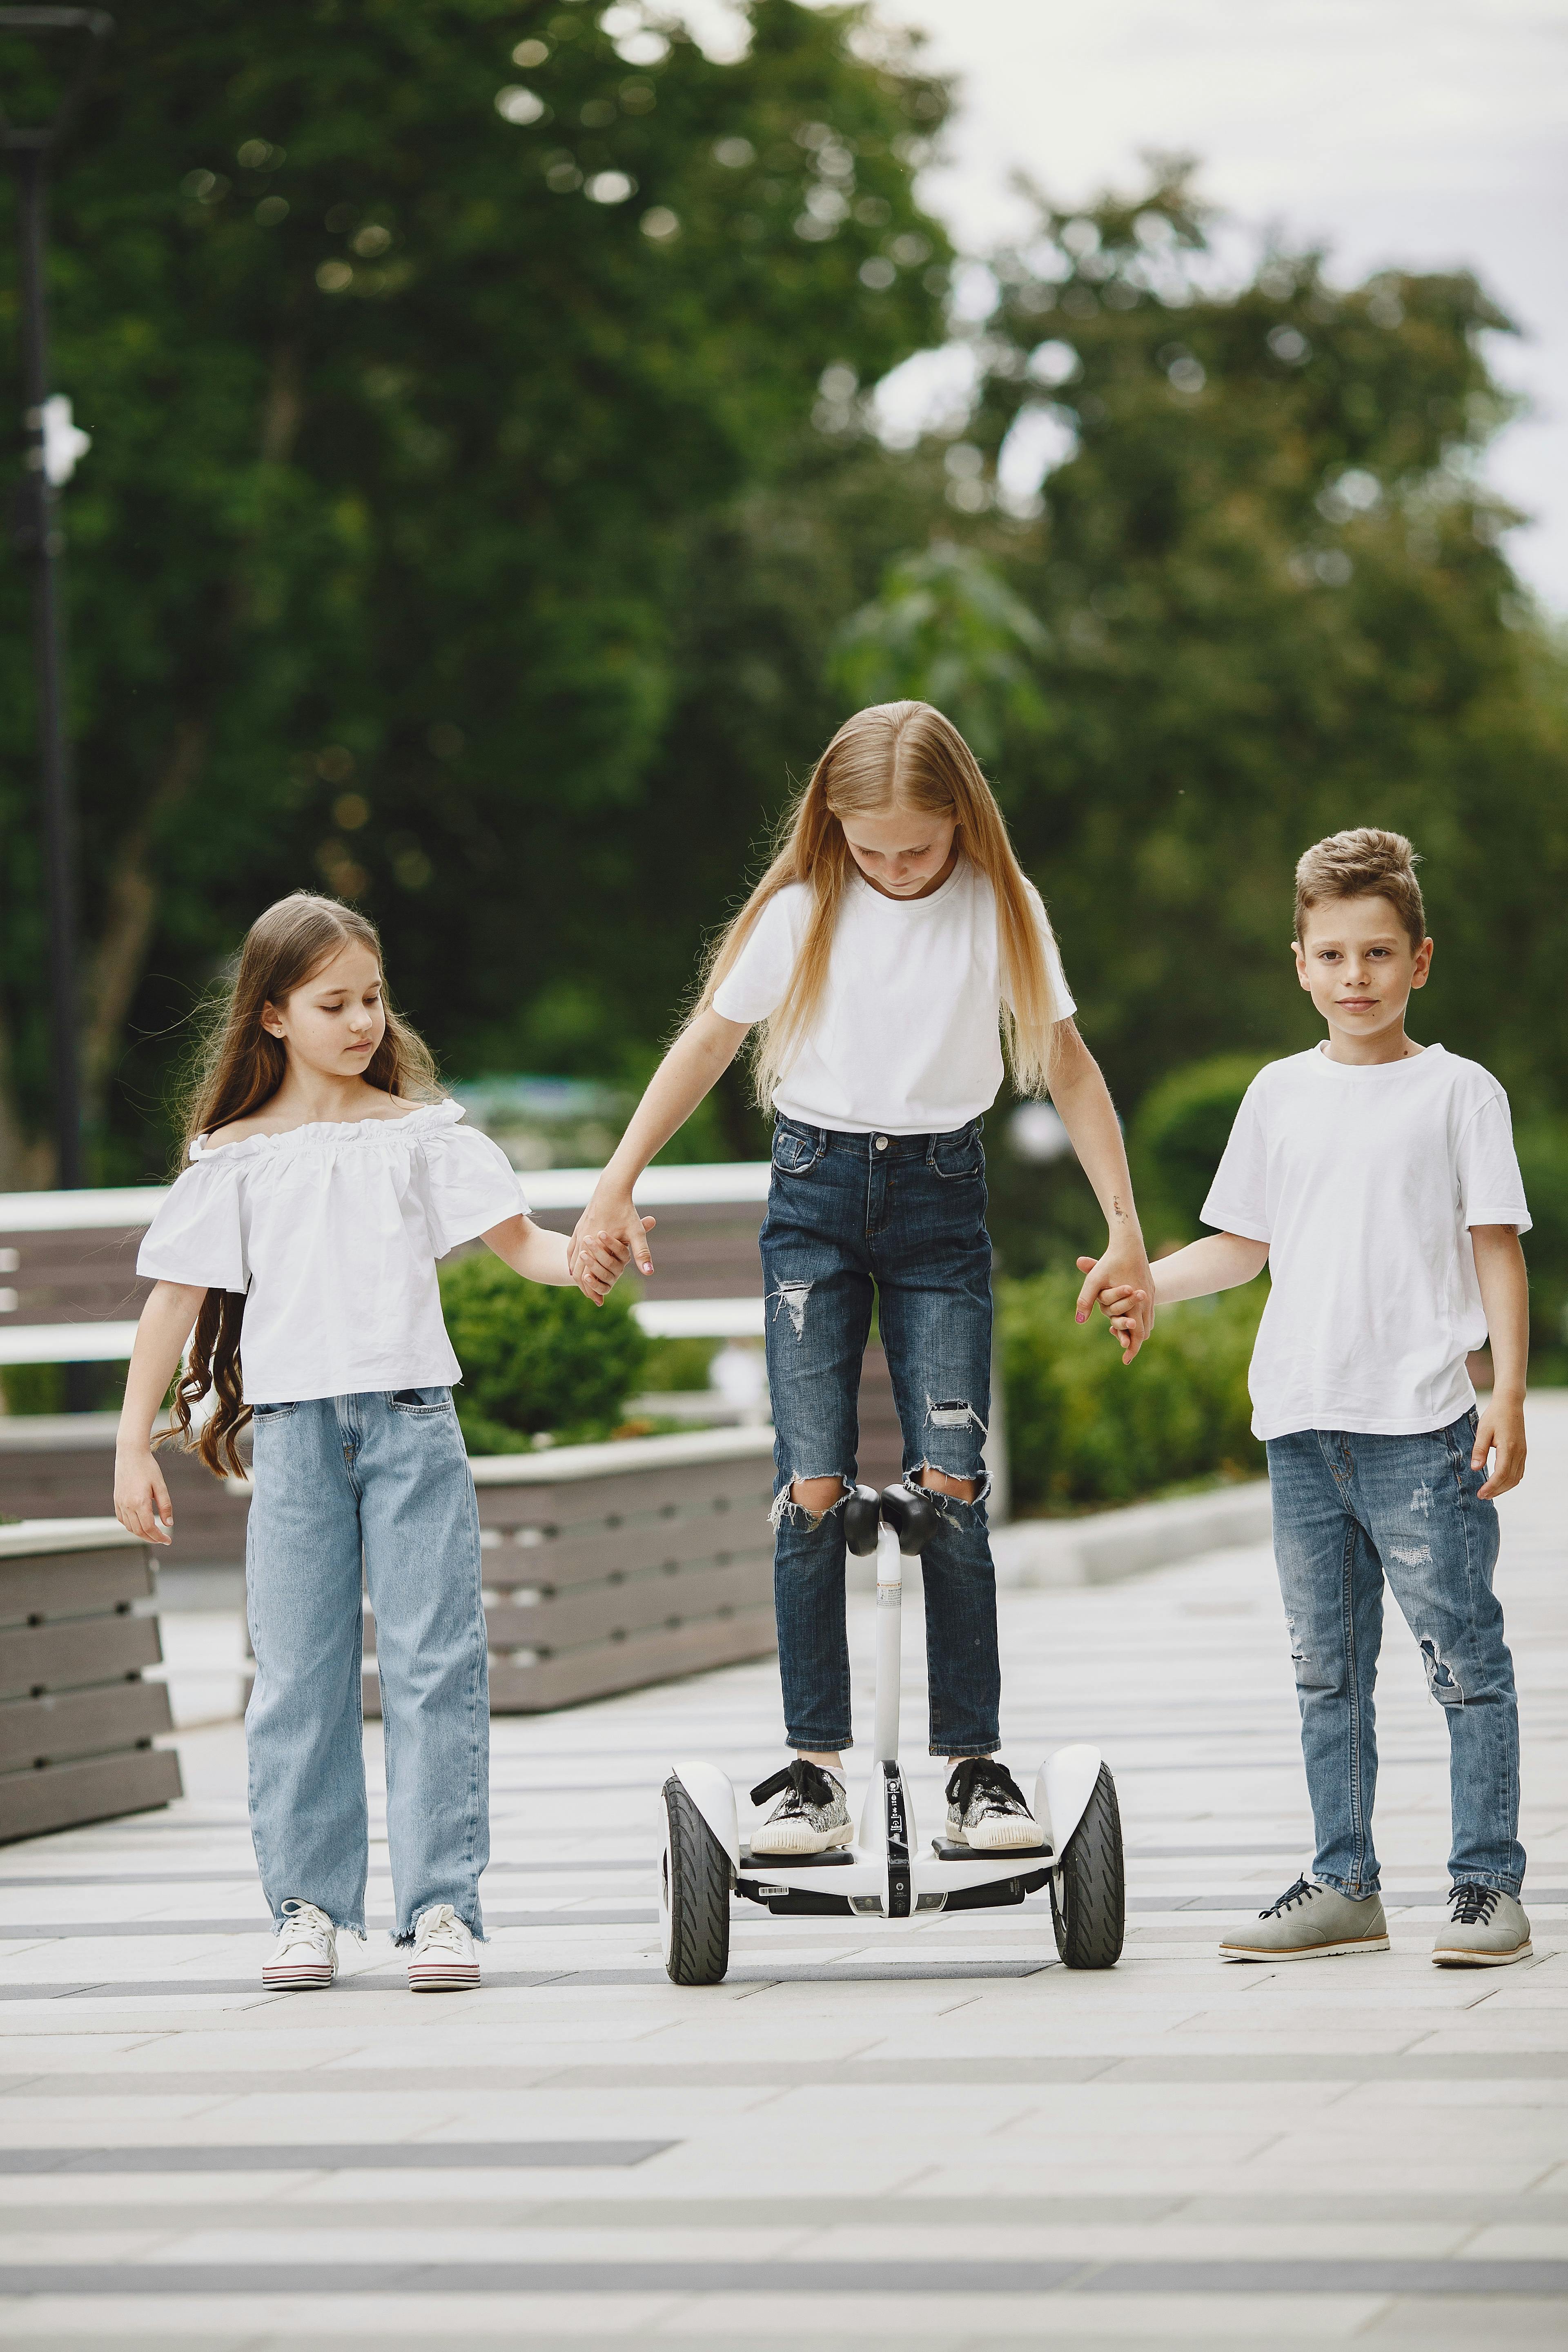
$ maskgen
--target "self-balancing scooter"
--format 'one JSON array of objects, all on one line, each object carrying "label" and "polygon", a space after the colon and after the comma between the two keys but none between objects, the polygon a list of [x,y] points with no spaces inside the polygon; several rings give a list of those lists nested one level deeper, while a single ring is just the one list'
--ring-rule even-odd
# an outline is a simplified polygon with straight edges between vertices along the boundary
[{"label": "self-balancing scooter", "polygon": [[661,1792],[660,1918],[665,1962],[675,1983],[690,1986],[720,1983],[728,1968],[731,1895],[757,1903],[775,1916],[847,1916],[890,1924],[933,1914],[1016,1905],[1048,1885],[1058,1952],[1070,1969],[1109,1969],[1120,1958],[1124,1931],[1124,1875],[1119,1810],[1112,1776],[1095,1748],[1083,1742],[1062,1748],[1046,1760],[1036,1780],[1034,1811],[1042,1837],[1038,1846],[984,1853],[939,1836],[929,1858],[920,1851],[910,1799],[898,1761],[903,1556],[918,1556],[935,1526],[935,1507],[928,1496],[895,1484],[881,1493],[858,1486],[844,1507],[848,1550],[877,1557],[877,1663],[874,1767],[856,1843],[810,1855],[753,1857],[740,1839],[734,1789],[721,1769],[700,1760],[676,1763]]}]

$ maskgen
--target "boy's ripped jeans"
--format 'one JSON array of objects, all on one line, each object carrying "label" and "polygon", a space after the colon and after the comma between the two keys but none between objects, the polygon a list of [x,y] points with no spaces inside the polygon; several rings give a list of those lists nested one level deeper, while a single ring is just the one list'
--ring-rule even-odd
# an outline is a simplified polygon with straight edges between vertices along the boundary
[{"label": "boy's ripped jeans", "polygon": [[1513,1669],[1492,1580],[1500,1545],[1496,1506],[1478,1499],[1486,1474],[1469,1466],[1478,1418],[1474,1409],[1446,1428],[1410,1436],[1308,1430],[1268,1442],[1276,1559],[1289,1622],[1316,1840],[1313,1876],[1352,1897],[1377,1892],[1380,1874],[1371,1831],[1377,1770],[1373,1698],[1386,1580],[1418,1644],[1431,1696],[1442,1711],[1449,1738],[1452,1823],[1451,1879],[1519,1895],[1526,1860],[1518,1840],[1519,1732]]},{"label": "boy's ripped jeans", "polygon": [[762,1233],[769,1380],[775,1429],[775,1602],[787,1742],[796,1748],[831,1753],[851,1746],[850,1674],[845,1620],[845,1540],[841,1508],[814,1514],[789,1499],[795,1483],[837,1477],[847,1494],[857,1474],[858,1384],[875,1297],[903,1436],[903,1475],[912,1484],[925,1466],[976,1486],[973,1502],[937,1494],[938,1530],[922,1555],[931,1754],[989,1755],[998,1748],[999,1671],[994,1571],[987,1533],[984,1449],[990,1410],[992,1298],[980,1121],[946,1135],[893,1136],[810,1129],[781,1116],[776,1123],[768,1211]]}]

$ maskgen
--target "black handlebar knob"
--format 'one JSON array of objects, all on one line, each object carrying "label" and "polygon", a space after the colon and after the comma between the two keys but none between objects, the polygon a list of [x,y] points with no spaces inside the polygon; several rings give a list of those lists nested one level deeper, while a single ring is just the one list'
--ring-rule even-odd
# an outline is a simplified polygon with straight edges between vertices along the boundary
[{"label": "black handlebar knob", "polygon": [[882,1519],[897,1533],[900,1552],[908,1557],[920,1555],[934,1532],[938,1517],[935,1504],[928,1494],[915,1491],[899,1483],[885,1487],[880,1500]]},{"label": "black handlebar knob", "polygon": [[844,1507],[846,1540],[849,1552],[858,1556],[867,1556],[876,1551],[881,1505],[877,1491],[861,1483],[856,1486]]}]

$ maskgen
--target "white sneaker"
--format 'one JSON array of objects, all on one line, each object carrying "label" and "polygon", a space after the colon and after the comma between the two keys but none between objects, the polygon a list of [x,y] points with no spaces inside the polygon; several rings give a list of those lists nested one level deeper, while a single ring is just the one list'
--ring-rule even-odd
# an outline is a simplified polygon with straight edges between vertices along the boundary
[{"label": "white sneaker", "polygon": [[776,1794],[782,1799],[770,1816],[752,1832],[750,1842],[752,1855],[785,1857],[823,1852],[850,1843],[855,1832],[847,1810],[846,1786],[835,1772],[797,1757],[793,1762],[751,1790],[751,1802],[759,1806]]},{"label": "white sneaker", "polygon": [[408,1963],[408,1982],[411,1992],[429,1992],[479,1988],[480,1970],[472,1934],[447,1903],[427,1908],[416,1921],[416,1939]]},{"label": "white sneaker", "polygon": [[968,1758],[955,1767],[945,1790],[948,1801],[946,1832],[949,1842],[968,1846],[978,1853],[994,1853],[1037,1846],[1042,1843],[1040,1830],[1011,1774],[991,1758]]},{"label": "white sneaker", "polygon": [[308,1990],[330,1988],[337,1970],[336,1927],[323,1910],[300,1898],[288,1898],[282,1905],[282,1916],[272,1952],[262,1967],[262,1983],[269,1989]]}]

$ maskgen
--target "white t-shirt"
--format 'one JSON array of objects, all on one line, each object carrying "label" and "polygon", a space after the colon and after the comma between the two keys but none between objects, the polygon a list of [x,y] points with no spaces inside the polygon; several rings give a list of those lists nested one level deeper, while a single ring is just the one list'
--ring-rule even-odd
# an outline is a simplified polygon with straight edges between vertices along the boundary
[{"label": "white t-shirt", "polygon": [[277,1136],[257,1135],[217,1147],[193,1144],[192,1160],[153,1220],[138,1255],[142,1277],[248,1294],[240,1339],[245,1397],[252,1404],[452,1384],[462,1377],[443,1321],[435,1262],[457,1245],[527,1210],[517,1175],[497,1143],[461,1124],[463,1109],[449,1099],[388,1120],[309,1124]]},{"label": "white t-shirt", "polygon": [[[952,876],[927,898],[889,898],[855,874],[847,885],[832,943],[828,978],[818,1013],[774,1090],[774,1108],[804,1124],[837,1130],[900,1135],[949,1132],[963,1126],[992,1106],[1005,1076],[999,1033],[1001,993],[995,898],[988,879],[962,854]],[[721,1017],[750,1024],[771,1016],[785,994],[813,903],[810,887],[790,884],[771,899],[713,1002]],[[1059,1019],[1076,1011],[1043,905],[1030,885]]]},{"label": "white t-shirt", "polygon": [[1447,1427],[1476,1402],[1464,1359],[1488,1339],[1468,1227],[1483,1223],[1531,1227],[1504,1090],[1480,1066],[1435,1046],[1399,1062],[1365,1067],[1331,1061],[1321,1047],[1268,1065],[1248,1087],[1202,1213],[1205,1223],[1269,1244],[1270,1289],[1250,1366],[1254,1433],[1264,1440],[1310,1428],[1403,1435]]}]

